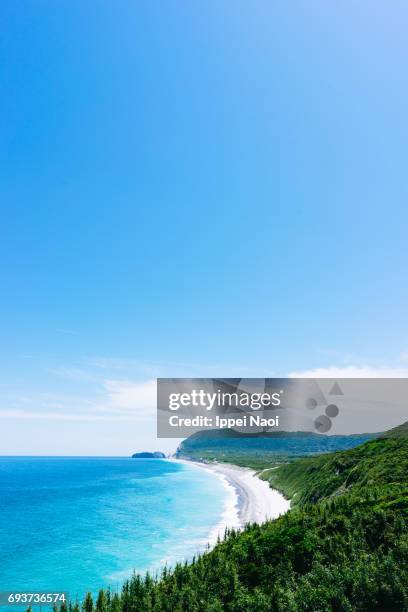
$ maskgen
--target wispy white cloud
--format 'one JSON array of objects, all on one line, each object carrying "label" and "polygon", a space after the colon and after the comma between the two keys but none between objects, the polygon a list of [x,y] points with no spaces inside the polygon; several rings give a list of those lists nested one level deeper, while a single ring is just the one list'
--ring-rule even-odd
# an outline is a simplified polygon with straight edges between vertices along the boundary
[{"label": "wispy white cloud", "polygon": [[404,378],[408,377],[408,368],[400,367],[381,367],[377,368],[369,366],[362,366],[351,365],[343,367],[338,367],[334,366],[289,372],[288,376],[296,378]]},{"label": "wispy white cloud", "polygon": [[[53,392],[21,392],[2,394],[2,409],[0,406],[0,419],[32,419],[56,421],[136,421],[140,423],[154,422],[156,408],[156,376],[214,376],[222,370],[222,376],[235,375],[258,377],[264,375],[279,375],[270,371],[266,374],[260,369],[232,365],[227,368],[213,365],[202,366],[189,364],[163,364],[145,363],[132,359],[93,358],[81,361],[69,366],[60,366],[46,370],[56,378],[52,385]],[[347,365],[322,367],[291,371],[287,376],[294,377],[335,378],[408,378],[408,367],[404,360],[408,362],[408,354],[403,353],[399,362],[395,367],[375,367],[368,365]],[[88,385],[75,385],[84,381]]]},{"label": "wispy white cloud", "polygon": [[127,410],[148,411],[150,414],[156,410],[156,380],[152,379],[146,381],[136,382],[117,380],[106,380],[104,384],[108,397],[107,404],[111,409],[119,411]]},{"label": "wispy white cloud", "polygon": [[87,369],[78,367],[70,367],[61,366],[53,368],[47,368],[47,371],[52,374],[61,378],[78,381],[82,381],[97,382],[98,378]]},{"label": "wispy white cloud", "polygon": [[133,421],[138,420],[137,415],[127,414],[115,414],[117,415],[86,413],[82,414],[76,413],[58,412],[23,410],[13,409],[15,410],[0,410],[0,419],[34,420],[61,421],[79,421],[83,422],[102,421]]},{"label": "wispy white cloud", "polygon": [[187,362],[150,362],[133,359],[121,358],[94,357],[86,360],[86,366],[93,369],[109,372],[115,377],[119,371],[130,377],[135,378],[180,377],[212,377],[221,376],[226,377],[230,376],[233,377],[240,375],[250,377],[264,376],[271,375],[270,368],[264,366],[262,367],[255,364],[233,364],[217,363],[207,364]]},{"label": "wispy white cloud", "polygon": [[143,363],[134,359],[118,358],[98,357],[87,359],[87,365],[93,368],[96,368],[104,370],[123,370],[139,368],[144,369],[147,367]]},{"label": "wispy white cloud", "polygon": [[155,413],[156,407],[156,381],[152,379],[137,382],[122,380],[109,379],[102,382],[92,397],[75,396],[67,394],[40,393],[30,397],[18,396],[7,401],[7,407],[0,409],[0,418],[55,420],[61,421],[124,420],[142,421],[151,420]]}]

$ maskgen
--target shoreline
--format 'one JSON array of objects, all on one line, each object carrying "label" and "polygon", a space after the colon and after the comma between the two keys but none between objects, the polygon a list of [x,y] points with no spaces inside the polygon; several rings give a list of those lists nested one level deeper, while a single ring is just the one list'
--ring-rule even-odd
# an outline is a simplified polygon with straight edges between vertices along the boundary
[{"label": "shoreline", "polygon": [[210,463],[203,463],[187,459],[171,458],[170,460],[179,462],[209,471],[220,478],[229,492],[225,504],[221,520],[211,531],[209,535],[209,543],[211,547],[217,542],[218,536],[222,539],[226,528],[243,529],[247,523],[263,523],[268,520],[273,519],[287,512],[290,508],[290,502],[278,491],[270,487],[268,482],[261,480],[254,469],[236,466],[231,464],[214,462]]}]

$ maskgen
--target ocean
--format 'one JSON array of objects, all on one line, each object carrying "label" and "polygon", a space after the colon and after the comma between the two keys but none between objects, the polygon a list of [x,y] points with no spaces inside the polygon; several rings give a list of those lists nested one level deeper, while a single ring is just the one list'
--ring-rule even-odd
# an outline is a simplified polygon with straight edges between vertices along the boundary
[{"label": "ocean", "polygon": [[0,457],[0,591],[68,591],[71,598],[82,598],[86,591],[96,592],[98,588],[110,586],[115,591],[132,572],[154,571],[165,563],[172,565],[179,560],[188,559],[204,548],[226,519],[226,513],[234,511],[234,494],[224,481],[209,471],[182,463],[157,459],[101,458]]}]

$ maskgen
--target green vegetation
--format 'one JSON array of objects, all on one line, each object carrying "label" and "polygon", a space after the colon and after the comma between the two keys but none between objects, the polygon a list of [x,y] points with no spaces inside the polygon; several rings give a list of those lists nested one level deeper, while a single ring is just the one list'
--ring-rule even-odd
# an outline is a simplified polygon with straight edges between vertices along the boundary
[{"label": "green vegetation", "polygon": [[101,591],[95,604],[89,595],[81,608],[86,612],[246,612],[284,611],[289,612],[341,612],[364,611],[388,612],[408,610],[408,427],[404,426],[388,434],[351,450],[296,461],[263,473],[270,482],[295,499],[295,507],[284,516],[261,525],[250,525],[241,533],[230,531],[213,550],[202,555],[189,564],[180,564],[171,570],[166,569],[157,577],[136,575],[126,582],[119,594]]},{"label": "green vegetation", "polygon": [[292,500],[292,506],[304,505],[310,503],[316,503],[324,499],[344,494],[356,488],[367,487],[371,490],[380,485],[389,485],[408,482],[408,431],[398,427],[393,434],[389,433],[368,443],[348,451],[335,453],[306,459],[300,459],[292,464],[283,465],[278,469],[265,470],[260,477],[269,481],[271,486],[281,491],[284,495]]}]

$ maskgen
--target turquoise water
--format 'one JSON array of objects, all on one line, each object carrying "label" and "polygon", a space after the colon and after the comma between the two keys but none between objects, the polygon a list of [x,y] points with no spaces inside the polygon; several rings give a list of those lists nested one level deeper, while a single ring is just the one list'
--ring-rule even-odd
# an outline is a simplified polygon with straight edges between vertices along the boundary
[{"label": "turquoise water", "polygon": [[224,484],[210,472],[187,465],[164,460],[116,458],[48,458],[0,457],[0,591],[17,590],[68,591],[73,598],[109,585],[115,589],[135,570],[140,572],[191,556],[204,547],[212,528],[221,520],[227,493]]}]

